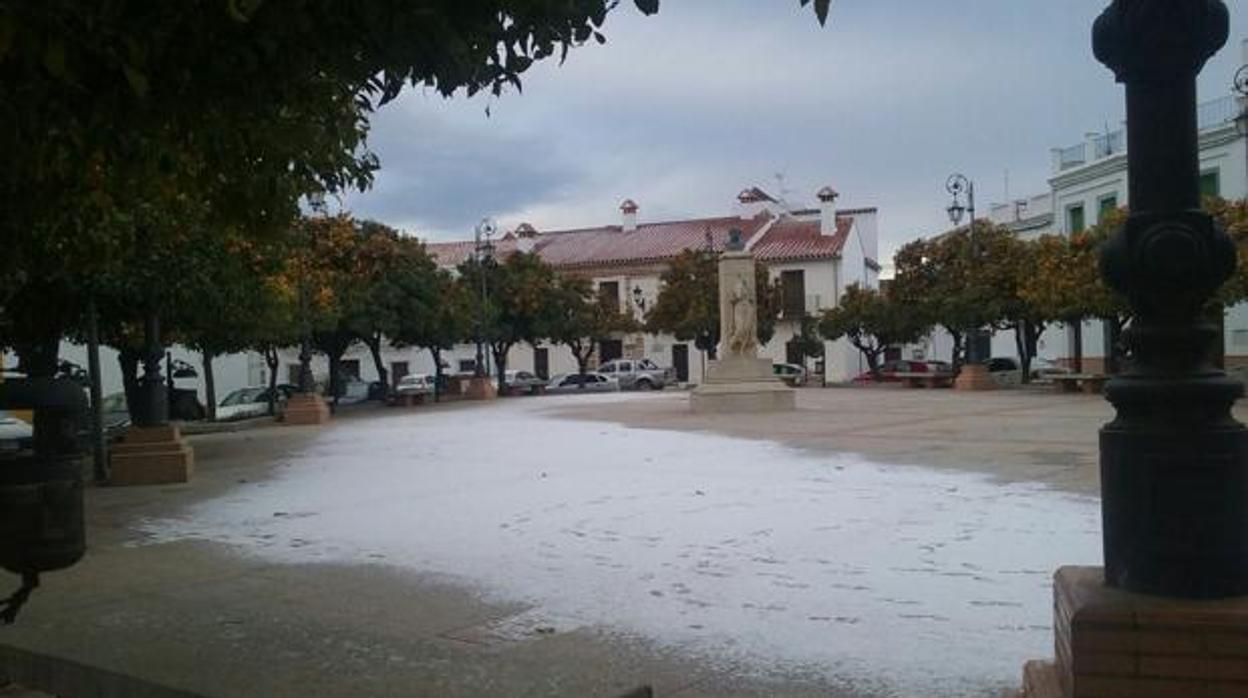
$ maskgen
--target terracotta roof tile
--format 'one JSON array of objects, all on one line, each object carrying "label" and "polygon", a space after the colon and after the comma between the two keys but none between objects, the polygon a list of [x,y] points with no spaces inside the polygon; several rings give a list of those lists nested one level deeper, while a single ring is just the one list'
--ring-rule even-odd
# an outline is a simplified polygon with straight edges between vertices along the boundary
[{"label": "terracotta roof tile", "polygon": [[[634,231],[625,232],[618,226],[614,226],[543,232],[536,240],[535,249],[546,262],[557,268],[601,266],[665,261],[688,249],[704,248],[709,231],[713,249],[724,250],[732,228],[739,228],[747,241],[761,230],[771,219],[770,214],[764,213],[748,221],[734,216],[639,224]],[[474,246],[471,241],[446,243],[431,243],[427,247],[442,265],[456,266],[470,257]],[[504,256],[513,253],[517,247],[514,241],[503,240],[495,243],[497,255]]]},{"label": "terracotta roof tile", "polygon": [[853,224],[853,218],[838,217],[834,234],[826,236],[820,234],[820,221],[803,221],[788,219],[779,221],[751,248],[758,260],[766,262],[776,262],[821,259],[834,259],[840,256]]}]

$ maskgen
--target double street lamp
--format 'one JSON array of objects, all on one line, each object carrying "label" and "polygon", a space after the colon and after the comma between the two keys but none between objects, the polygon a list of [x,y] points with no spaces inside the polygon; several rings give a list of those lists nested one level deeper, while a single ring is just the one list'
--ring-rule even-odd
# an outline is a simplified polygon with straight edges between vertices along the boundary
[{"label": "double street lamp", "polygon": [[[961,174],[955,173],[946,180],[946,191],[954,198],[946,210],[952,223],[955,227],[959,226],[964,216],[969,213],[969,232],[972,260],[973,264],[978,262],[978,250],[976,245],[975,228],[976,215],[974,182]],[[982,362],[986,357],[981,356],[979,350],[979,341],[980,328],[968,328],[966,339],[966,363],[971,366]],[[966,204],[961,203],[965,196]]]},{"label": "double street lamp", "polygon": [[486,377],[485,367],[484,334],[487,321],[488,294],[487,279],[487,262],[492,258],[494,249],[492,240],[497,232],[497,226],[493,220],[485,217],[474,229],[474,258],[477,264],[481,292],[475,339],[476,345],[476,352],[474,374],[478,379]]}]

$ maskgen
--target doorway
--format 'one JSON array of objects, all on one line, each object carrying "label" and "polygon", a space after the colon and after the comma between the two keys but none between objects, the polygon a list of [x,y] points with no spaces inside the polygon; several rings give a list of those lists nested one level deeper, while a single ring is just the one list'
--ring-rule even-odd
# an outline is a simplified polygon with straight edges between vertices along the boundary
[{"label": "doorway", "polygon": [[678,382],[685,383],[689,381],[689,348],[687,344],[674,344],[672,347],[672,365],[675,371]]}]

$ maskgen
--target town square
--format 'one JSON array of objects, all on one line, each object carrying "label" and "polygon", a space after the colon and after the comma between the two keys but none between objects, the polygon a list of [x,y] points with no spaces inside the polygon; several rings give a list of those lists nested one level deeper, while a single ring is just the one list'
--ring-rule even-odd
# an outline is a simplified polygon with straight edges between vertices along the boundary
[{"label": "town square", "polygon": [[0,696],[7,698],[277,696],[744,696],[1086,698],[1248,696],[1248,171],[1248,11],[1223,0],[898,3],[614,0],[78,2],[0,3],[0,398]]}]

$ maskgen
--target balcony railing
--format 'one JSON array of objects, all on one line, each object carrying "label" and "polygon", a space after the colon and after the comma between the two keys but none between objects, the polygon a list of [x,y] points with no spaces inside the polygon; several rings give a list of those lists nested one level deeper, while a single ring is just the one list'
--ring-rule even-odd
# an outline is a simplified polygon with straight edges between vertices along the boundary
[{"label": "balcony railing", "polygon": [[[1057,163],[1059,172],[1125,152],[1126,148],[1126,131],[1121,129],[1107,134],[1092,136],[1088,141],[1058,150]],[[1199,104],[1197,110],[1197,125],[1199,130],[1206,130],[1219,127],[1234,120],[1239,116],[1241,107],[1239,101],[1232,95]]]}]

